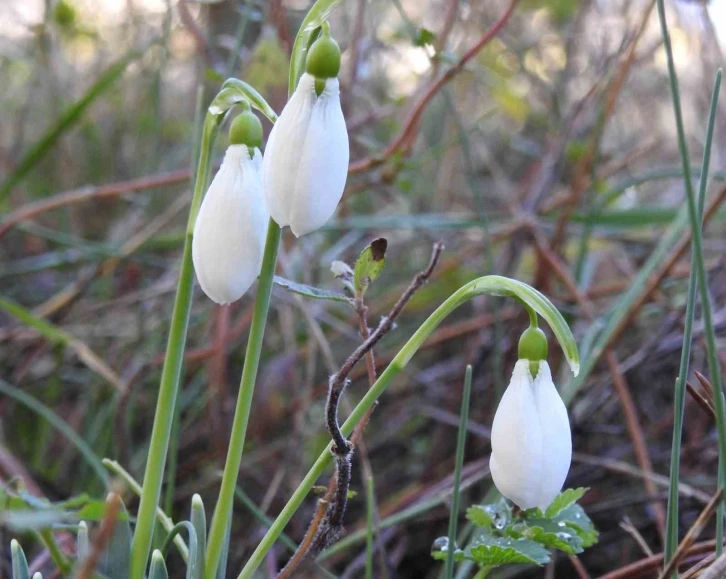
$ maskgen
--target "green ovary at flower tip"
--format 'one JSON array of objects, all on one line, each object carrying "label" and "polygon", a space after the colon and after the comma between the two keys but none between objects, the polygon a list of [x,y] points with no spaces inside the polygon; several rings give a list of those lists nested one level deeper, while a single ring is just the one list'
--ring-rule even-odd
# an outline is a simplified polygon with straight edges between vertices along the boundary
[{"label": "green ovary at flower tip", "polygon": [[[406,365],[426,340],[454,309],[478,295],[491,295],[511,297],[537,313],[549,324],[564,352],[571,369],[576,375],[579,370],[579,354],[573,335],[561,314],[543,294],[523,282],[495,275],[480,277],[468,283],[455,292],[430,315],[405,344],[351,413],[341,428],[343,436],[349,436],[357,424],[383,393],[393,379]],[[332,461],[330,443],[321,454],[271,526],[239,575],[237,579],[251,579],[288,522],[300,506],[317,480]]]}]

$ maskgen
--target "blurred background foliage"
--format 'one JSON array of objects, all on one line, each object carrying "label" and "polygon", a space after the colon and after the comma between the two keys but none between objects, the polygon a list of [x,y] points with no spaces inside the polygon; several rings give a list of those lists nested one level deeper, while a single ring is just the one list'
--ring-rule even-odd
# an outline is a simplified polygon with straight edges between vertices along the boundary
[{"label": "blurred background foliage", "polygon": [[[434,241],[442,238],[447,249],[431,282],[414,296],[395,329],[377,348],[377,363],[384,366],[424,317],[461,284],[487,272],[519,277],[550,295],[570,319],[590,367],[582,383],[572,383],[554,346],[549,359],[571,399],[575,458],[567,486],[592,488],[581,502],[602,534],[580,563],[595,577],[660,550],[671,438],[673,385],[678,369],[688,268],[675,244],[666,247],[655,265],[672,264],[651,288],[639,274],[668,232],[676,231],[684,204],[664,53],[657,21],[648,0],[522,0],[500,33],[423,107],[418,122],[408,122],[421,99],[505,11],[509,3],[466,0],[344,0],[333,14],[332,28],[343,49],[341,88],[351,139],[352,170],[338,215],[323,231],[296,240],[285,234],[279,268],[281,276],[335,289],[330,263],[337,259],[351,262],[373,237],[388,238],[387,268],[366,295],[373,325],[427,261]],[[4,484],[21,476],[31,493],[57,501],[85,492],[103,497],[97,462],[103,456],[120,461],[138,480],[143,472],[190,194],[189,183],[198,112],[229,75],[253,84],[279,112],[285,101],[289,47],[309,0],[2,0],[0,8],[0,476]],[[445,534],[464,366],[474,364],[474,379],[462,503],[481,502],[490,492],[488,427],[516,356],[516,342],[527,316],[505,301],[481,298],[464,307],[434,337],[382,400],[366,432],[364,452],[374,469],[384,577],[436,577],[441,569],[428,555],[434,538]],[[354,316],[344,305],[301,299],[278,288],[274,294],[234,522],[230,568],[236,570],[264,531],[264,513],[274,517],[328,439],[322,418],[326,381],[360,341]],[[219,482],[253,302],[249,295],[227,309],[217,308],[198,291],[192,313],[179,415],[163,503],[169,514],[181,513],[196,491],[211,508]],[[667,3],[693,164],[700,164],[713,74],[724,61],[726,1],[671,1]],[[715,487],[716,449],[713,419],[688,398],[684,438],[682,533],[693,522]],[[722,202],[726,162],[726,114],[721,106],[714,141],[706,248],[717,327],[723,333],[726,307]],[[361,577],[365,542],[348,541],[325,556],[324,565],[338,577]],[[365,487],[356,463],[348,534],[365,527]],[[543,570],[515,569],[522,576],[583,577],[564,556]],[[620,312],[624,325],[605,342],[610,358],[590,349],[594,336]],[[315,506],[312,497],[285,531],[299,541]],[[702,328],[697,322],[692,366],[705,372]],[[8,572],[10,536],[0,527],[0,575]],[[354,401],[366,390],[363,366],[347,396]],[[268,564],[270,574],[289,554],[281,543]],[[401,145],[382,159],[377,155],[402,135]],[[42,547],[25,549],[42,566]],[[640,300],[623,301],[629,287]],[[217,159],[227,144],[219,138]],[[136,497],[126,494],[130,513]]]}]

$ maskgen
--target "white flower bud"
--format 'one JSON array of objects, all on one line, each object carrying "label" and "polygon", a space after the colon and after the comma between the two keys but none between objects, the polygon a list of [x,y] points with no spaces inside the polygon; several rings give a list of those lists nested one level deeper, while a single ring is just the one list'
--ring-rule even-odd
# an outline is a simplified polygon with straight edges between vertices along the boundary
[{"label": "white flower bud", "polygon": [[289,225],[293,233],[298,237],[318,229],[329,220],[342,196],[347,176],[349,157],[349,145],[347,131],[340,103],[339,84],[336,78],[324,79],[325,87],[318,97],[315,88],[316,78],[306,72],[301,78],[296,89],[270,133],[262,166],[262,177],[267,204],[273,219],[282,227]]},{"label": "white flower bud", "polygon": [[224,304],[236,301],[246,292],[260,273],[269,218],[265,204],[260,175],[261,154],[258,149],[254,148],[254,159],[250,158],[248,146],[231,144],[228,148],[221,166],[214,178],[204,198],[195,222],[192,244],[192,256],[196,275],[205,294],[216,303]]},{"label": "white flower bud", "polygon": [[572,452],[571,433],[566,408],[553,383],[549,367],[546,361],[539,361],[539,369],[536,379],[532,379],[529,360],[519,359],[515,366],[510,383],[502,398],[495,415],[492,428],[490,469],[494,483],[502,494],[523,509],[538,507],[545,510],[562,489],[570,466]]}]

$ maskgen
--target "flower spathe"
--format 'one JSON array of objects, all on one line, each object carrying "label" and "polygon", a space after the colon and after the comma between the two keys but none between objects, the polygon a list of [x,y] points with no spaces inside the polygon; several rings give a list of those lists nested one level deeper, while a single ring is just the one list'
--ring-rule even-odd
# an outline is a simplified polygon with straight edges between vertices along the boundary
[{"label": "flower spathe", "polygon": [[562,488],[570,466],[572,451],[570,424],[565,406],[553,383],[549,366],[545,360],[539,361],[539,368],[536,378],[532,378],[529,360],[519,359],[515,366],[510,383],[502,398],[495,415],[492,429],[490,469],[494,483],[500,492],[522,509],[537,507],[543,510],[549,506]]},{"label": "flower spathe", "polygon": [[316,230],[326,223],[333,214],[342,196],[347,176],[349,157],[349,146],[347,130],[340,103],[339,84],[337,78],[320,79],[325,85],[319,96],[316,92],[316,77],[306,72],[302,76],[296,89],[270,133],[262,166],[262,177],[267,204],[272,217],[281,227],[289,225],[294,235],[298,237]]},{"label": "flower spathe", "polygon": [[260,273],[269,218],[265,204],[259,172],[262,159],[259,149],[254,148],[254,157],[250,159],[250,150],[246,145],[236,144],[228,147],[220,169],[214,178],[201,204],[194,227],[192,245],[192,256],[196,275],[205,294],[219,305],[236,301],[246,292]]}]

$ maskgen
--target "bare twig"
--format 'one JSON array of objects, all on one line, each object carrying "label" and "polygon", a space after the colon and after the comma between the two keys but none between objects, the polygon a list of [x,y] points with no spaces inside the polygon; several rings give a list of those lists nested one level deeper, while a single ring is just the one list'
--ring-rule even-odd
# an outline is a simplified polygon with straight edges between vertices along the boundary
[{"label": "bare twig", "polygon": [[24,205],[8,215],[0,225],[0,238],[4,235],[17,223],[30,219],[44,212],[77,203],[93,199],[100,199],[113,198],[128,193],[134,193],[142,191],[187,182],[190,178],[191,172],[188,168],[175,171],[98,186],[87,186],[69,191],[32,203]]},{"label": "bare twig", "polygon": [[[329,391],[326,409],[327,425],[334,443],[332,451],[335,457],[335,474],[323,499],[319,501],[312,521],[300,546],[278,576],[278,579],[285,579],[291,576],[305,558],[318,553],[340,534],[342,527],[342,521],[345,513],[350,477],[350,458],[355,443],[359,440],[375,406],[369,410],[355,429],[350,441],[345,438],[340,430],[337,418],[338,402],[354,366],[373,349],[383,336],[391,330],[396,319],[415,292],[427,282],[437,264],[444,247],[440,241],[433,245],[431,258],[427,267],[417,275],[395,304],[387,317],[383,318],[379,325],[349,357],[338,372],[331,377],[329,384]],[[375,377],[375,365],[372,371]]]},{"label": "bare twig", "polygon": [[723,497],[723,489],[719,489],[699,515],[679,545],[673,557],[657,579],[666,579],[672,575],[686,555],[693,544],[700,535],[706,525],[710,520]]}]

